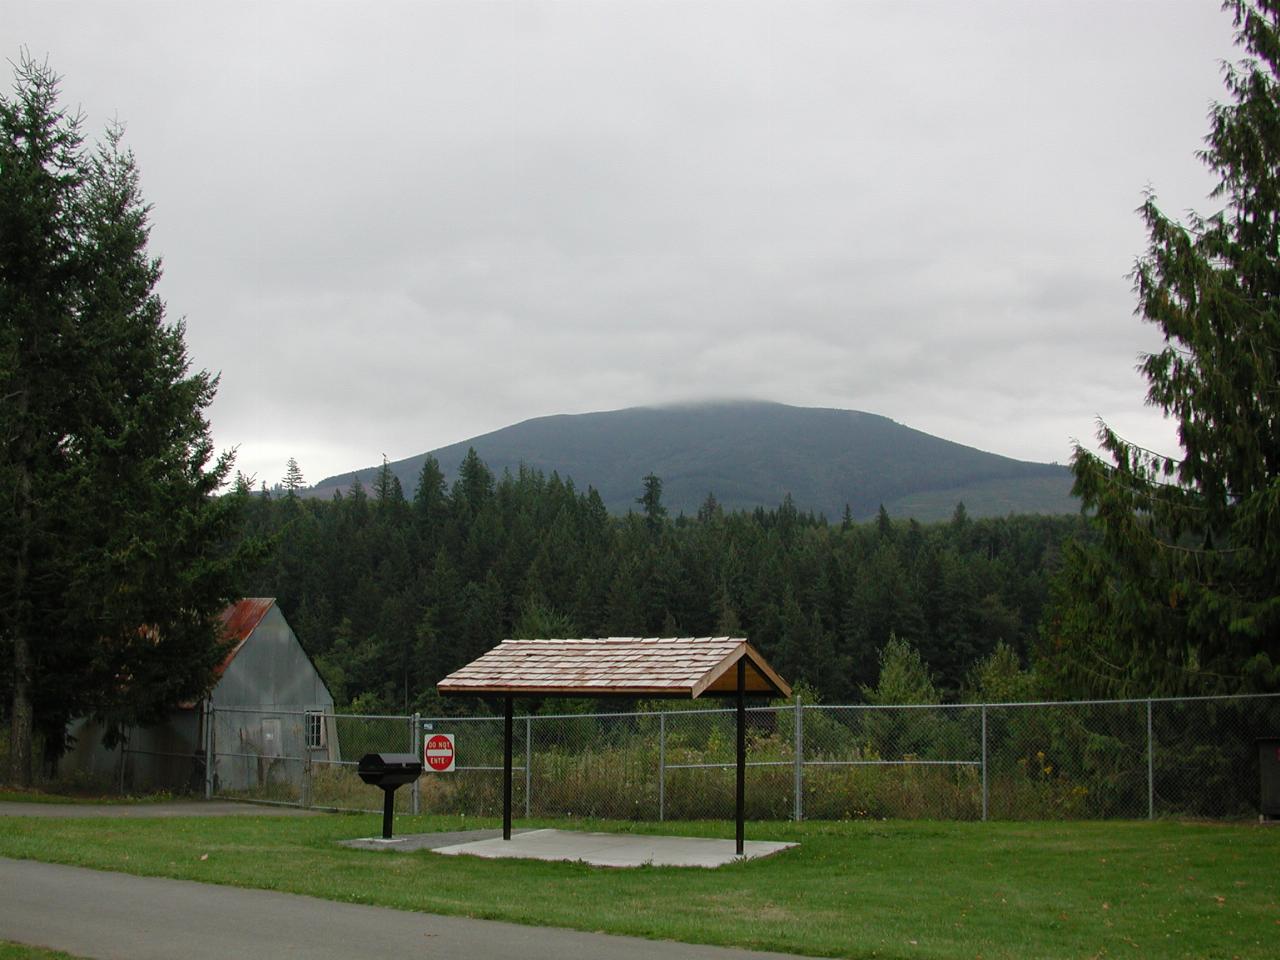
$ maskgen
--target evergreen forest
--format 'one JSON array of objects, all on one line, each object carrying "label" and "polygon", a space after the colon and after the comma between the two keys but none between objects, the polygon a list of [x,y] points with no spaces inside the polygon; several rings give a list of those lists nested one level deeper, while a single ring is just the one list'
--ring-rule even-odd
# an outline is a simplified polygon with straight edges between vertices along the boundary
[{"label": "evergreen forest", "polygon": [[293,461],[280,490],[247,498],[247,535],[272,543],[271,557],[251,579],[248,593],[275,596],[342,706],[355,712],[448,711],[476,706],[436,700],[436,681],[507,637],[742,635],[748,637],[783,675],[823,702],[858,702],[880,674],[880,654],[894,638],[919,655],[941,696],[962,696],[975,666],[1003,646],[1024,662],[1033,654],[1054,568],[1062,541],[1085,530],[1081,517],[1019,516],[974,520],[958,504],[951,521],[927,525],[890,519],[884,511],[869,523],[833,522],[796,508],[789,497],[773,510],[726,512],[710,494],[694,516],[667,514],[658,476],[638,478],[635,510],[611,517],[597,491],[528,468],[497,477],[472,450],[451,486],[434,459],[427,459],[410,497],[387,466],[368,491],[358,481],[328,501],[300,498],[301,473]]}]

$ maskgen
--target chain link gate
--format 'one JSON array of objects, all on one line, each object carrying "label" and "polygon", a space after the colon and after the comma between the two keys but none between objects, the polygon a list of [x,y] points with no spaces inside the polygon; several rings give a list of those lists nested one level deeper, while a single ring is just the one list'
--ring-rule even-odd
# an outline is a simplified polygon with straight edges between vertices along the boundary
[{"label": "chain link gate", "polygon": [[[334,714],[315,711],[280,710],[240,707],[214,707],[209,711],[207,755],[214,757],[207,769],[206,796],[342,810],[380,811],[382,798],[361,781],[356,772],[359,758],[369,752],[421,753],[420,731],[412,716]],[[396,812],[414,813],[418,805],[418,787],[396,793]]]}]

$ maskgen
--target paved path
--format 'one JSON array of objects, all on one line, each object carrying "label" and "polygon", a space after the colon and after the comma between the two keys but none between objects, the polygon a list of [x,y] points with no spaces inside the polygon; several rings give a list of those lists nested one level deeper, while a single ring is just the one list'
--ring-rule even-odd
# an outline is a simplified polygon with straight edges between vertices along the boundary
[{"label": "paved path", "polygon": [[718,948],[417,913],[321,900],[303,896],[97,871],[74,867],[0,858],[0,938],[59,949],[100,960],[225,960],[229,957],[271,960],[352,960],[356,958],[430,958],[434,960],[485,960],[508,957],[529,960],[785,960],[784,955]]},{"label": "paved path", "polygon": [[217,816],[315,816],[317,811],[286,806],[266,805],[224,801],[201,801],[153,802],[134,804],[93,804],[16,802],[0,801],[0,816],[10,816],[56,818],[161,818]]}]

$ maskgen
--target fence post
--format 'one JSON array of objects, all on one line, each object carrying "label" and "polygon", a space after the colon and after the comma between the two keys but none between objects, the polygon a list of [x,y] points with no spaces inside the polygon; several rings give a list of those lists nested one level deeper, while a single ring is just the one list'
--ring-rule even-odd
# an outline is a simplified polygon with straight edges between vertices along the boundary
[{"label": "fence post", "polygon": [[206,800],[212,800],[214,783],[215,748],[214,727],[216,720],[215,710],[210,700],[206,699],[204,703],[205,715],[205,735],[204,739],[205,759],[205,778],[204,791]]},{"label": "fence post", "polygon": [[659,712],[659,819],[661,823],[665,818],[665,712]]},{"label": "fence post", "polygon": [[981,759],[982,781],[982,820],[987,822],[989,811],[988,774],[988,728],[987,705],[983,703],[981,709]]},{"label": "fence post", "polygon": [[[423,760],[422,729],[420,713],[416,712],[412,715],[411,750],[419,761]],[[412,812],[415,816],[421,813],[421,800],[420,791],[421,775],[414,779],[411,794]]]},{"label": "fence post", "polygon": [[800,694],[795,695],[794,712],[794,759],[793,818],[797,823],[803,819],[803,713]]},{"label": "fence post", "polygon": [[300,805],[305,808],[310,808],[312,800],[312,751],[310,745],[310,714],[304,711],[302,715],[302,728],[300,740],[302,745],[303,759],[302,784],[300,799]]},{"label": "fence post", "polygon": [[1152,735],[1151,726],[1151,698],[1147,698],[1147,820],[1156,819],[1156,764],[1155,739]]},{"label": "fence post", "polygon": [[125,786],[128,738],[127,732],[127,728],[122,728],[122,738],[120,742],[120,762],[118,788],[119,795],[123,796],[125,793]]},{"label": "fence post", "polygon": [[525,729],[525,815],[527,820],[531,815],[531,785],[532,741],[532,715],[526,715]]}]

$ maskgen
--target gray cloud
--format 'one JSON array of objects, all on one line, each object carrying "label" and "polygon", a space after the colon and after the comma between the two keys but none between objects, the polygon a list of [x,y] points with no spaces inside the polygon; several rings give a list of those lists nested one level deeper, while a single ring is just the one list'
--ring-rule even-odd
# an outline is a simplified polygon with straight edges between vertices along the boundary
[{"label": "gray cloud", "polygon": [[917,428],[1015,457],[1066,460],[1069,438],[1092,439],[1096,414],[1143,443],[1169,448],[1173,431],[1143,404],[1135,356],[1158,342],[1133,316],[1128,272],[1145,239],[1134,210],[1150,182],[1170,209],[1204,208],[1209,179],[1195,159],[1209,101],[1221,95],[1217,61],[1232,56],[1229,21],[1209,3],[827,3],[400,3],[46,4],[17,0],[6,7],[6,35],[51,62],[95,129],[114,114],[125,120],[154,210],[153,250],[167,262],[162,290],[174,315],[185,315],[194,362],[223,373],[212,421],[220,445],[239,445],[241,468],[273,482],[294,455],[310,478],[418,452],[532,416],[721,396],[748,396],[880,412]]}]

